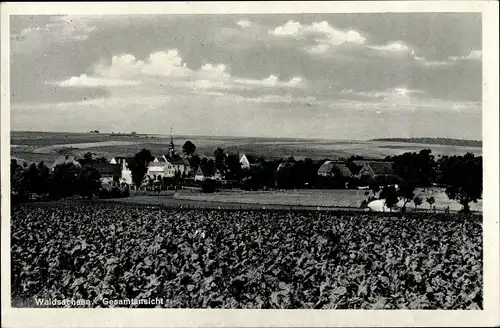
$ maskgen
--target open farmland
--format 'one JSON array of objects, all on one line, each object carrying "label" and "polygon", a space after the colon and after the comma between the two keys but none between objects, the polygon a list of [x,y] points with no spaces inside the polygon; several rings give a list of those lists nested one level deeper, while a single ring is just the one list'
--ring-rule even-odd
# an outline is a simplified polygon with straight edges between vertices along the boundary
[{"label": "open farmland", "polygon": [[[483,150],[479,147],[452,146],[444,145],[404,143],[404,142],[367,141],[307,139],[246,138],[236,137],[175,136],[175,143],[179,150],[185,141],[190,140],[197,146],[197,150],[200,155],[211,156],[217,147],[221,147],[230,152],[241,152],[267,158],[285,158],[292,156],[298,159],[309,157],[316,159],[348,157],[355,155],[371,158],[383,158],[389,155],[397,155],[409,151],[418,151],[425,148],[430,149],[436,156],[462,154],[470,152],[480,156]],[[170,136],[164,135],[139,135],[135,136],[87,133],[15,132],[11,132],[11,153],[12,157],[35,162],[42,160],[51,162],[58,156],[58,152],[65,150],[76,156],[80,156],[89,151],[108,158],[116,156],[129,156],[134,154],[142,148],[150,149],[154,154],[166,151]]]},{"label": "open farmland", "polygon": [[[363,200],[367,198],[365,194],[366,190],[326,189],[318,190],[310,189],[312,190],[292,190],[270,191],[251,191],[231,190],[218,192],[209,194],[200,192],[184,191],[175,194],[174,198],[180,200],[188,200],[200,202],[226,203],[247,204],[296,206],[323,207],[359,208]],[[443,190],[438,188],[425,190],[418,188],[414,193],[422,198],[424,202],[420,207],[422,209],[429,209],[429,205],[425,203],[426,197],[433,196],[436,202],[432,205],[438,210],[443,211],[447,206],[453,211],[458,211],[462,208],[458,202],[448,199]],[[482,212],[482,199],[476,203],[471,203],[471,210],[475,211]],[[407,202],[407,207],[411,210],[414,206],[413,201]],[[403,200],[400,200],[396,206],[403,207]],[[133,197],[128,201],[133,202]],[[157,203],[161,205],[161,200]]]},{"label": "open farmland", "polygon": [[92,307],[102,307],[104,299],[160,298],[165,300],[164,307],[189,308],[387,309],[481,309],[483,304],[482,281],[482,230],[481,217],[472,215],[410,214],[404,218],[378,214],[307,211],[211,210],[185,210],[136,205],[83,203],[79,204],[46,203],[13,208],[11,222],[11,270],[13,306],[36,306],[34,298],[89,300]]}]

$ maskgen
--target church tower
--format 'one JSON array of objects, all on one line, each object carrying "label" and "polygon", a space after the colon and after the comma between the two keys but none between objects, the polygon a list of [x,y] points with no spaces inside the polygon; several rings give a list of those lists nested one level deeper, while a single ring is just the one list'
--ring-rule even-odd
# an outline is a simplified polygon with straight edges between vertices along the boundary
[{"label": "church tower", "polygon": [[175,151],[175,147],[173,137],[172,127],[171,129],[171,136],[169,145],[168,150],[170,156],[172,157],[174,155]]}]

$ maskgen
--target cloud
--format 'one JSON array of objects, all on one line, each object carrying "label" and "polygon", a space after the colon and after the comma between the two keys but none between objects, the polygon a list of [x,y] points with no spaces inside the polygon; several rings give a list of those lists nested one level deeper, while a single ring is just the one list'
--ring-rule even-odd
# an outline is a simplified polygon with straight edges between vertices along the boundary
[{"label": "cloud", "polygon": [[463,60],[481,60],[482,58],[482,51],[480,50],[473,50],[466,56],[453,56],[449,57],[449,59],[454,61]]},{"label": "cloud", "polygon": [[234,83],[240,84],[257,86],[268,87],[299,87],[303,85],[303,80],[299,77],[292,77],[289,81],[285,82],[279,80],[278,76],[274,75],[270,75],[270,76],[261,80],[253,79],[234,79]]},{"label": "cloud", "polygon": [[270,30],[267,32],[271,35],[279,37],[286,37],[298,39],[303,39],[309,37],[313,37],[315,41],[321,44],[325,44],[337,46],[346,43],[363,44],[366,39],[359,32],[351,30],[347,31],[342,31],[333,27],[326,21],[318,22],[314,22],[310,25],[306,24],[303,25],[299,22],[297,22],[290,20],[283,25]]},{"label": "cloud", "polygon": [[90,77],[85,74],[81,74],[80,76],[76,77],[72,77],[66,80],[58,82],[47,82],[47,84],[55,85],[61,87],[106,87],[129,86],[138,85],[142,82],[133,80],[124,80],[103,78],[90,76]]},{"label": "cloud", "polygon": [[196,72],[198,76],[207,78],[216,79],[226,79],[230,77],[230,75],[226,70],[226,65],[222,64],[212,64],[208,63],[201,66],[201,68]]},{"label": "cloud", "polygon": [[237,22],[237,26],[238,25],[244,28],[247,28],[253,25],[252,24],[250,21],[246,20],[241,20]]},{"label": "cloud", "polygon": [[383,45],[376,45],[368,46],[369,48],[388,54],[411,54],[413,55],[415,53],[412,47],[404,43],[404,42],[399,41],[397,42],[393,42]]},{"label": "cloud", "polygon": [[177,49],[172,49],[165,51],[159,51],[150,54],[148,60],[137,60],[132,54],[125,54],[117,56],[113,56],[110,64],[102,63],[98,64],[95,69],[95,73],[102,76],[111,78],[128,77],[136,76],[141,74],[153,76],[183,77],[192,75],[193,71],[187,67],[180,56]]},{"label": "cloud", "polygon": [[66,16],[55,16],[50,18],[49,22],[37,26],[24,28],[19,32],[11,35],[11,48],[13,54],[20,53],[26,53],[38,51],[43,48],[49,48],[58,43],[79,42],[87,40],[90,34],[96,31],[97,29],[94,25],[90,25],[83,21],[66,19]]}]

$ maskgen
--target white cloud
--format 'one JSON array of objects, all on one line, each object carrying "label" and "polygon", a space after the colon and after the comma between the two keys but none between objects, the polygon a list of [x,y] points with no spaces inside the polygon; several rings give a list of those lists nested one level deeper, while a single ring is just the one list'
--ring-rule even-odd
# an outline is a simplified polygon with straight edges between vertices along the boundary
[{"label": "white cloud", "polygon": [[125,55],[113,56],[110,65],[102,63],[97,65],[94,70],[96,74],[106,77],[113,78],[128,77],[138,75],[144,66],[144,61],[140,60],[138,62],[133,55],[129,54],[123,54]]},{"label": "white cloud", "polygon": [[482,58],[482,51],[480,50],[473,50],[466,56],[453,56],[449,57],[449,59],[454,61],[461,60],[481,60]]},{"label": "white cloud", "polygon": [[49,22],[43,25],[23,29],[17,34],[11,34],[11,45],[12,53],[27,53],[35,51],[40,51],[41,48],[49,47],[54,44],[70,42],[74,41],[78,42],[87,40],[90,34],[96,31],[98,29],[93,25],[91,25],[84,21],[74,20],[67,19],[67,16],[56,16],[51,18]]},{"label": "white cloud", "polygon": [[302,86],[303,82],[302,78],[298,77],[292,77],[289,81],[285,82],[279,80],[278,76],[274,75],[270,75],[270,76],[261,80],[251,79],[234,79],[234,83],[241,84],[258,86],[267,87],[298,87]]},{"label": "white cloud", "polygon": [[409,53],[414,54],[414,50],[408,45],[407,45],[402,42],[394,42],[384,45],[379,45],[369,46],[369,48],[383,52],[388,53]]},{"label": "white cloud", "polygon": [[237,22],[237,25],[242,26],[240,27],[247,28],[249,27],[253,24],[250,21],[246,20],[241,20]]},{"label": "white cloud", "polygon": [[62,87],[108,87],[127,86],[138,85],[142,82],[133,80],[126,80],[112,79],[88,76],[86,74],[82,74],[77,77],[72,77],[66,80],[58,82],[48,82],[48,84],[56,85]]},{"label": "white cloud", "polygon": [[352,30],[344,31],[339,30],[333,27],[326,21],[318,22],[314,22],[311,24],[306,24],[302,25],[301,23],[290,20],[283,25],[268,31],[269,34],[281,37],[288,37],[300,39],[310,36],[315,37],[315,41],[321,44],[328,44],[337,46],[347,42],[352,43],[360,44],[364,43],[366,39],[357,32]]},{"label": "white cloud", "polygon": [[192,72],[182,60],[178,53],[177,49],[173,49],[166,52],[161,51],[150,54],[149,59],[141,70],[141,72],[148,75],[163,76],[173,76],[177,77],[188,76],[192,74]]},{"label": "white cloud", "polygon": [[163,76],[180,77],[189,76],[193,73],[182,60],[176,48],[166,51],[160,51],[152,53],[146,61],[138,60],[131,54],[126,54],[118,56],[113,56],[111,64],[104,64],[102,63],[96,66],[95,73],[102,76],[112,78],[136,76],[140,74],[156,76]]},{"label": "white cloud", "polygon": [[212,64],[208,63],[201,66],[201,68],[197,71],[197,75],[202,77],[216,79],[226,79],[230,77],[230,74],[226,72],[226,66],[223,64]]}]

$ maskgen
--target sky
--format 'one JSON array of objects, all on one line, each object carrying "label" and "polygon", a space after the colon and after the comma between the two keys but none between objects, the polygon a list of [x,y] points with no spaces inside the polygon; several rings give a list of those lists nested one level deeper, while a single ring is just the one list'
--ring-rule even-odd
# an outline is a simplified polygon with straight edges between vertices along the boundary
[{"label": "sky", "polygon": [[10,16],[11,130],[86,132],[93,130],[108,132],[169,133],[171,128],[176,134],[189,135],[348,139],[353,140],[392,137],[441,137],[482,140],[482,49],[481,17],[479,13],[370,13],[366,14],[156,15],[57,16]]}]

